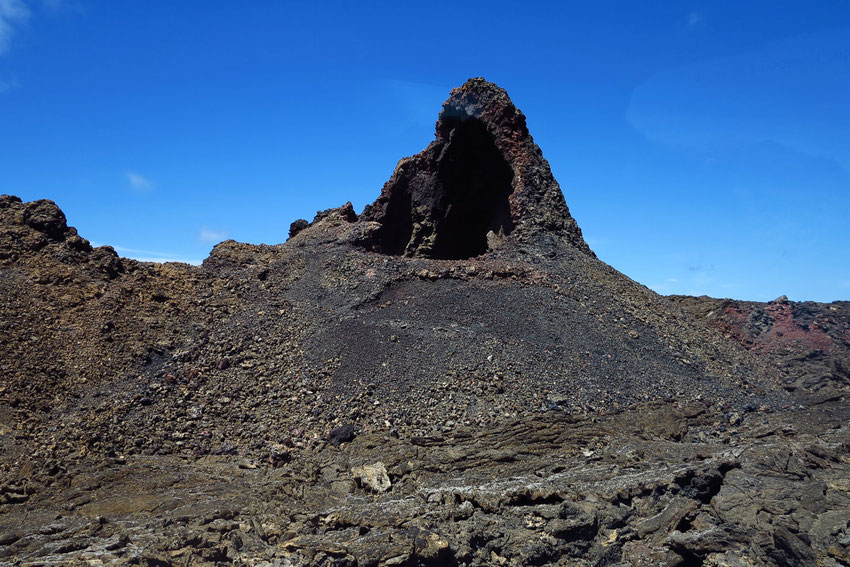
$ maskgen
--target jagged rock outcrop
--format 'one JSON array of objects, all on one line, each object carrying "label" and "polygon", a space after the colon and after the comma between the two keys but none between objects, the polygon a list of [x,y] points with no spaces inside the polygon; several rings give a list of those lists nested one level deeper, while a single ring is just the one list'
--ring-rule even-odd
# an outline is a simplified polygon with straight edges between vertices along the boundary
[{"label": "jagged rock outcrop", "polygon": [[123,263],[115,251],[111,246],[92,247],[88,240],[79,236],[76,229],[68,226],[64,213],[53,201],[46,199],[23,203],[19,197],[0,194],[0,222],[6,228],[0,232],[0,262],[12,263],[21,256],[32,256],[46,247],[53,245],[47,253],[55,255],[65,264],[86,264],[93,267],[109,278],[113,278],[124,271]]},{"label": "jagged rock outcrop", "polygon": [[546,160],[529,133],[524,115],[511,101],[505,90],[480,78],[474,78],[454,90],[444,104],[436,125],[436,139],[422,153],[401,160],[377,200],[366,208],[359,220],[373,224],[362,236],[361,244],[369,249],[387,254],[444,259],[460,259],[474,257],[500,246],[506,238],[529,243],[539,239],[561,238],[588,254],[592,254],[568,208]]},{"label": "jagged rock outcrop", "polygon": [[829,390],[833,388],[850,386],[850,301],[837,301],[829,304],[790,301],[784,296],[767,303],[711,298],[707,297],[671,296],[672,300],[694,317],[701,320],[727,337],[762,358],[769,360],[775,365],[784,388],[788,390]]}]

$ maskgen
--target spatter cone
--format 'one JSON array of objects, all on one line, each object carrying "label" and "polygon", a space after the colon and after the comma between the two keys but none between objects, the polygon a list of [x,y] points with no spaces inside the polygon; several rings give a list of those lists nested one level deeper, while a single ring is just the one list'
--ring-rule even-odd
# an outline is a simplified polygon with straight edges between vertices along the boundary
[{"label": "spatter cone", "polygon": [[547,161],[529,133],[524,115],[511,101],[505,90],[481,78],[474,78],[453,90],[443,106],[436,124],[436,138],[421,154],[401,159],[377,200],[366,208],[359,220],[373,224],[362,232],[361,244],[368,249],[386,254],[443,259],[463,259],[477,256],[499,247],[507,240],[525,243],[540,243],[556,238],[565,240],[588,255],[592,254],[568,208]]}]

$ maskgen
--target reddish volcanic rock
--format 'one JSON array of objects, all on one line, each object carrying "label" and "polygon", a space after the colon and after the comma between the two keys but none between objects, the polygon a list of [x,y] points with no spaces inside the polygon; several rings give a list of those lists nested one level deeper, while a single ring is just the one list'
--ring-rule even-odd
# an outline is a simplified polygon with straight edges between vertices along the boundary
[{"label": "reddish volcanic rock", "polygon": [[778,369],[786,389],[794,390],[802,386],[809,389],[850,385],[850,304],[844,301],[827,304],[808,302],[793,302],[784,297],[767,303],[741,301],[703,297],[671,296],[670,298],[687,311],[761,358],[772,362]]}]

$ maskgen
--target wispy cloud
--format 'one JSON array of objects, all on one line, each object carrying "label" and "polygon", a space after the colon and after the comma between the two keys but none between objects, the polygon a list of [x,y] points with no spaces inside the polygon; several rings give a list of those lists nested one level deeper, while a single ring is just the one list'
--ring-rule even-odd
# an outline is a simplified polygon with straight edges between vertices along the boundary
[{"label": "wispy cloud", "polygon": [[8,80],[0,80],[0,94],[14,90],[20,86],[17,80],[13,78]]},{"label": "wispy cloud", "polygon": [[202,264],[203,260],[194,259],[178,257],[158,256],[150,257],[131,254],[125,254],[125,256],[138,261],[143,262],[161,263],[174,262],[183,263],[197,266]]},{"label": "wispy cloud", "polygon": [[407,126],[431,128],[434,122],[433,107],[438,107],[444,99],[448,88],[444,85],[438,85],[426,83],[405,81],[390,79],[381,82],[381,91],[387,94],[388,102],[395,105],[394,116]]},{"label": "wispy cloud", "polygon": [[839,286],[843,288],[850,288],[850,280],[847,280],[840,282]]},{"label": "wispy cloud", "polygon": [[199,240],[203,243],[212,244],[216,244],[228,238],[229,234],[228,232],[219,230],[211,229],[205,226],[200,229],[199,236]]},{"label": "wispy cloud", "polygon": [[705,271],[694,272],[689,270],[677,276],[666,277],[662,280],[648,283],[647,287],[661,294],[693,295],[691,296],[706,295],[717,297],[729,296],[730,290],[739,290],[739,284],[731,281],[722,281]]},{"label": "wispy cloud", "polygon": [[[160,263],[171,262],[179,262],[194,265],[200,265],[202,260],[184,257],[178,255],[162,252],[147,250],[142,250],[129,248],[118,246],[113,246],[114,250],[123,256],[140,261]],[[91,245],[96,247],[104,244],[91,240]]]},{"label": "wispy cloud", "polygon": [[57,14],[67,12],[85,13],[86,9],[83,3],[72,0],[40,0],[45,11],[49,14]]},{"label": "wispy cloud", "polygon": [[650,283],[646,285],[655,292],[663,295],[670,294],[674,292],[674,288],[670,284],[666,283]]},{"label": "wispy cloud", "polygon": [[701,22],[704,18],[702,14],[698,12],[691,12],[688,16],[688,26],[694,26]]},{"label": "wispy cloud", "polygon": [[0,0],[0,55],[3,55],[8,49],[17,26],[26,22],[30,14],[29,10],[25,4],[20,0]]},{"label": "wispy cloud", "polygon": [[151,192],[154,188],[153,183],[149,180],[141,175],[131,172],[125,174],[131,187],[138,192]]}]

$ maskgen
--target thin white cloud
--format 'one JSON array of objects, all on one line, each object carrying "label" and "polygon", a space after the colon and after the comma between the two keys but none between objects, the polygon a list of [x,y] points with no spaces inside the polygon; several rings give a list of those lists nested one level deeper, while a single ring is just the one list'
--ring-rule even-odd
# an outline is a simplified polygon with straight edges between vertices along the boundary
[{"label": "thin white cloud", "polygon": [[598,252],[597,248],[602,248],[610,246],[612,243],[608,239],[589,236],[584,238],[586,242],[595,252]]},{"label": "thin white cloud", "polygon": [[199,240],[203,243],[212,244],[216,244],[228,238],[229,237],[229,233],[219,230],[211,229],[205,226],[200,229],[199,236]]},{"label": "thin white cloud", "polygon": [[391,102],[397,105],[397,110],[394,114],[396,120],[400,120],[410,126],[431,128],[434,122],[433,107],[438,107],[444,99],[448,88],[444,85],[388,79],[381,82],[381,91],[387,94]]},{"label": "thin white cloud", "polygon": [[840,282],[839,286],[843,288],[850,288],[850,280],[845,280],[847,281]]},{"label": "thin white cloud", "polygon": [[197,266],[202,264],[202,260],[177,257],[152,257],[128,255],[127,257],[141,262],[163,263],[174,262],[183,263]]},{"label": "thin white cloud", "polygon": [[9,48],[11,44],[12,37],[17,26],[26,22],[30,14],[29,10],[25,4],[20,0],[0,0],[0,55],[4,54]]},{"label": "thin white cloud", "polygon": [[0,80],[0,94],[8,92],[14,90],[20,86],[16,79],[11,79],[9,80]]},{"label": "thin white cloud", "polygon": [[703,20],[703,15],[698,12],[691,12],[688,16],[688,25],[693,26],[699,23]]},{"label": "thin white cloud", "polygon": [[[112,248],[122,256],[140,261],[160,263],[171,262],[179,262],[194,265],[200,265],[202,260],[192,258],[188,258],[163,252],[135,249],[118,246]],[[91,241],[92,246],[97,247],[102,245],[102,243]]]},{"label": "thin white cloud", "polygon": [[42,8],[49,14],[58,14],[64,12],[68,12],[85,13],[86,10],[84,5],[79,2],[71,0],[41,0]]},{"label": "thin white cloud", "polygon": [[[646,284],[652,290],[663,295],[671,294],[680,295],[707,295],[715,297],[728,296],[732,291],[740,288],[740,284],[730,281],[719,281],[708,272],[701,269],[697,270],[689,270],[676,277],[667,277],[662,280]],[[712,265],[711,270],[716,269]]]},{"label": "thin white cloud", "polygon": [[[700,148],[705,149],[763,147],[765,143],[783,147],[820,160],[834,160],[835,164],[850,172],[850,153],[845,136],[837,134],[850,118],[850,108],[846,103],[847,34],[845,29],[837,28],[810,34],[801,34],[766,43],[763,48],[716,58],[709,58],[659,70],[653,76],[633,89],[626,115],[629,124],[649,140],[678,148]],[[801,104],[797,94],[817,91],[817,104]],[[712,152],[705,152],[709,161],[716,158]]]},{"label": "thin white cloud", "polygon": [[657,283],[653,284],[647,284],[647,287],[652,290],[661,295],[665,295],[673,293],[673,287],[666,283]]},{"label": "thin white cloud", "polygon": [[659,282],[647,284],[647,287],[662,295],[676,293],[681,287],[679,278],[669,277],[663,280],[663,282]]},{"label": "thin white cloud", "polygon": [[133,189],[140,192],[148,192],[153,190],[154,186],[152,182],[146,178],[136,173],[130,172],[125,174],[128,181]]}]

